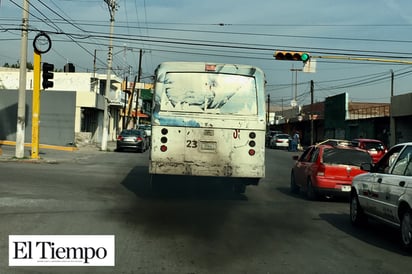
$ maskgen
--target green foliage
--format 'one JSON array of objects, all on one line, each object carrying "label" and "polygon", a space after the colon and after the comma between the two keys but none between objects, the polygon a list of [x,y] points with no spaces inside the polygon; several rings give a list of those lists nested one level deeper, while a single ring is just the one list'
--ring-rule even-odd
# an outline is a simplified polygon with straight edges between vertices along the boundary
[{"label": "green foliage", "polygon": [[[3,66],[3,67],[12,68],[20,68],[20,63],[18,62],[15,64],[11,64],[10,66],[10,64],[6,62]],[[26,67],[28,68],[26,69],[32,70],[33,68],[33,64],[31,62],[27,62]]]}]

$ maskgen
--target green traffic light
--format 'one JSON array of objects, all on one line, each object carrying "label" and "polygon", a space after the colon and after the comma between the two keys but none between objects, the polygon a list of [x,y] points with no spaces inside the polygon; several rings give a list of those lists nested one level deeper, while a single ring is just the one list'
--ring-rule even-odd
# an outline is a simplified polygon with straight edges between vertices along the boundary
[{"label": "green traffic light", "polygon": [[301,56],[301,61],[305,62],[309,60],[310,59],[310,55],[306,53],[303,53]]}]

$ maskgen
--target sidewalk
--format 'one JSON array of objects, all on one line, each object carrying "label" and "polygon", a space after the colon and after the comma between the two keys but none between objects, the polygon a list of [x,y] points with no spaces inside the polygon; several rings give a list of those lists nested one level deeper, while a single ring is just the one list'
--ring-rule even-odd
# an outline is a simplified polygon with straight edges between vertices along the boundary
[{"label": "sidewalk", "polygon": [[[75,160],[80,157],[84,157],[85,154],[92,153],[101,152],[101,144],[92,144],[76,147],[61,146],[39,145],[39,159],[31,159],[31,147],[26,145],[24,149],[24,157],[19,159],[15,158],[16,149],[14,144],[4,144],[4,142],[1,144],[0,142],[0,161],[12,161],[35,162],[58,163],[58,162]],[[116,141],[109,141],[107,145],[107,152],[111,152],[115,151],[116,147]]]}]

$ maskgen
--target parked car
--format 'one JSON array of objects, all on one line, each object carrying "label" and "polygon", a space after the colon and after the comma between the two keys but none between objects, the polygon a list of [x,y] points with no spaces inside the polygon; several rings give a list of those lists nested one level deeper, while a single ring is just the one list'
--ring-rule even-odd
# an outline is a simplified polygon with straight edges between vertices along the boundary
[{"label": "parked car", "polygon": [[147,150],[149,143],[148,137],[143,129],[129,129],[125,130],[122,130],[118,137],[117,136],[116,150],[118,151],[122,151],[126,149],[131,149],[143,152]]},{"label": "parked car", "polygon": [[296,161],[291,171],[291,175],[290,188],[293,193],[298,193],[300,189],[305,190],[308,199],[313,200],[321,196],[325,197],[340,196],[349,196],[351,189],[352,177],[367,172],[360,169],[361,163],[372,163],[371,156],[366,152],[362,150],[348,146],[316,145],[312,145],[306,149],[300,157],[292,156]]},{"label": "parked car", "polygon": [[268,147],[270,143],[270,141],[275,134],[280,134],[284,132],[278,131],[268,131],[266,134],[265,141],[265,145]]},{"label": "parked car", "polygon": [[151,136],[151,132],[152,126],[149,124],[142,124],[138,126],[138,129],[142,129],[145,130],[147,136],[149,137]]},{"label": "parked car", "polygon": [[351,141],[343,139],[329,139],[322,141],[316,144],[319,145],[324,145],[341,146],[352,146],[352,145]]},{"label": "parked car", "polygon": [[143,129],[145,132],[148,138],[147,137],[148,142],[148,146],[151,146],[151,140],[152,126],[149,124],[143,124],[138,126],[139,129]]},{"label": "parked car", "polygon": [[383,142],[379,140],[371,139],[358,138],[351,141],[352,145],[361,149],[363,149],[367,151],[372,157],[374,163],[376,163],[387,151],[387,149]]},{"label": "parked car", "polygon": [[289,143],[291,139],[291,136],[288,134],[283,133],[281,134],[276,134],[270,139],[269,146],[271,148],[279,148],[288,149],[289,147]]},{"label": "parked car", "polygon": [[350,220],[353,225],[357,225],[364,224],[369,216],[375,219],[399,228],[402,245],[407,249],[412,250],[412,142],[395,145],[375,164],[364,164],[360,167],[368,173],[357,176],[353,179],[350,200]]}]

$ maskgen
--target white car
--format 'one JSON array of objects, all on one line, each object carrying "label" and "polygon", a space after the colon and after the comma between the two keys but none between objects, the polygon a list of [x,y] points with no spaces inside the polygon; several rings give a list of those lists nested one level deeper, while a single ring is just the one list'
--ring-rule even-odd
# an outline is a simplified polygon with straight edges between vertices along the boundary
[{"label": "white car", "polygon": [[275,134],[270,140],[269,145],[270,148],[279,148],[288,149],[289,147],[289,143],[291,140],[291,136],[288,134],[283,133],[279,134]]},{"label": "white car", "polygon": [[378,220],[399,228],[402,244],[407,250],[412,250],[412,142],[394,145],[376,164],[362,164],[361,168],[369,172],[355,177],[352,182],[352,188],[350,198],[350,219],[352,224],[357,225],[364,224],[368,217],[372,217]]}]

